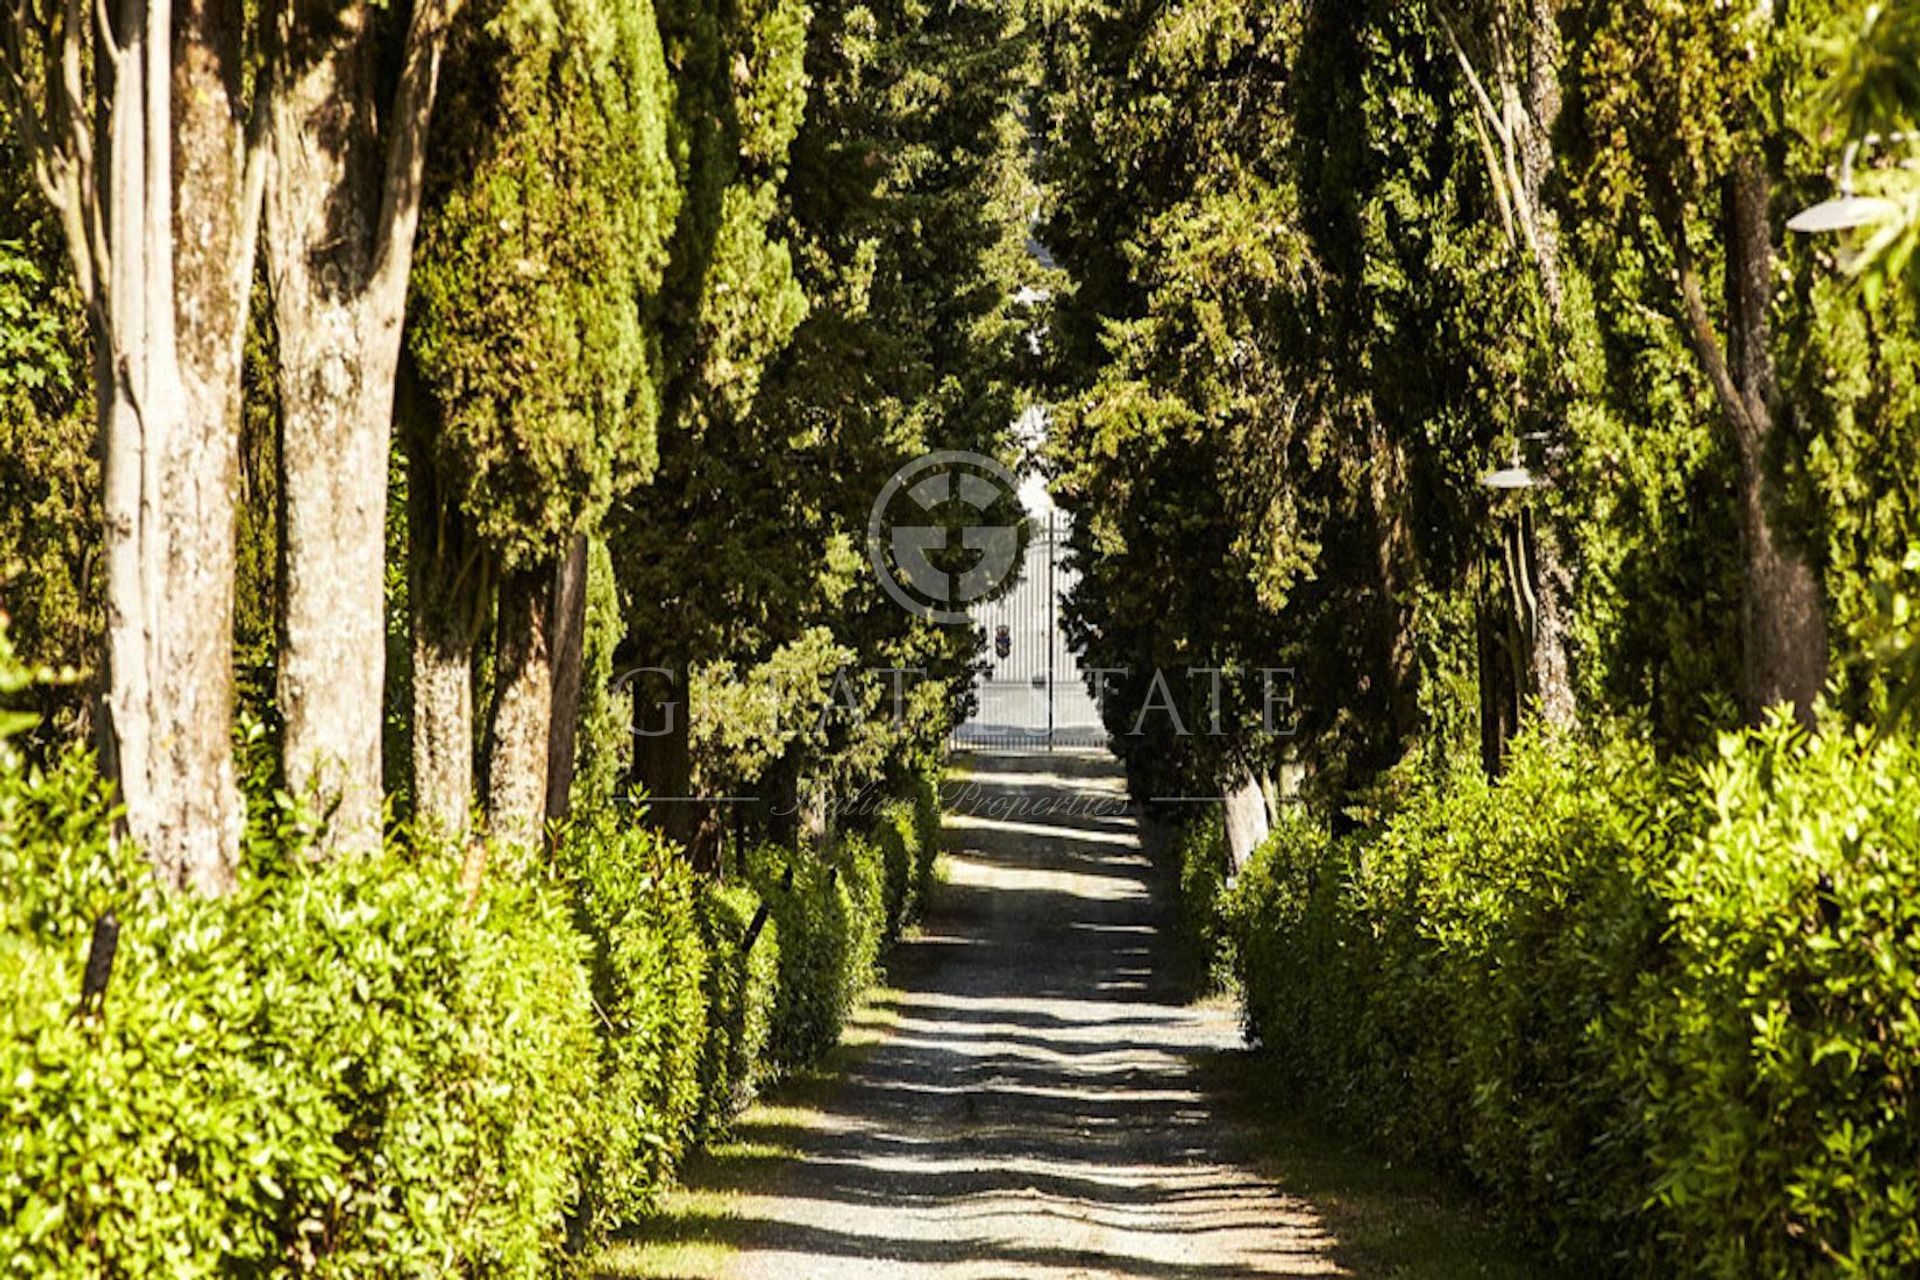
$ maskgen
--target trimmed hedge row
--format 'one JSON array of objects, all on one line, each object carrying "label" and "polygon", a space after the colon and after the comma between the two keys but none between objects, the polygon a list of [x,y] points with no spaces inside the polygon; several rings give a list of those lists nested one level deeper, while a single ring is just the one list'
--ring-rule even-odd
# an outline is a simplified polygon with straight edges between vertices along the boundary
[{"label": "trimmed hedge row", "polygon": [[[0,1271],[26,1277],[440,1274],[535,1276],[551,1269],[578,1186],[579,1156],[591,1139],[597,1056],[584,951],[563,894],[498,876],[469,910],[450,859],[378,856],[318,865],[265,839],[251,843],[239,891],[220,901],[157,892],[145,863],[109,839],[110,817],[88,763],[75,757],[55,772],[0,776],[0,1221]],[[93,921],[111,911],[119,922],[117,957],[100,1016],[75,1016]]]},{"label": "trimmed hedge row", "polygon": [[1920,1271],[1920,1124],[1912,1090],[1920,1075],[1920,748],[1909,739],[1872,740],[1837,728],[1814,740],[1781,723],[1728,741],[1705,771],[1661,767],[1639,746],[1522,744],[1498,784],[1471,770],[1416,792],[1378,831],[1338,841],[1297,817],[1284,820],[1224,904],[1250,1025],[1284,1081],[1396,1150],[1465,1169],[1517,1223],[1544,1233],[1565,1257],[1630,1273],[1872,1277]]},{"label": "trimmed hedge row", "polygon": [[[112,818],[89,760],[76,754],[46,773],[0,758],[0,1271],[20,1277],[439,1274],[537,1277],[566,1269],[569,1257],[654,1204],[690,1144],[714,1136],[774,1073],[810,1064],[832,1044],[890,929],[885,856],[877,842],[850,836],[827,858],[757,852],[748,885],[704,883],[651,834],[602,814],[565,832],[550,866],[500,856],[475,902],[461,894],[456,854],[398,849],[322,865],[309,860],[294,829],[250,832],[238,892],[218,901],[158,892],[138,855],[109,839]],[[111,911],[121,926],[112,980],[101,1011],[76,1011],[94,921]],[[917,860],[928,844],[916,828],[908,851]]]},{"label": "trimmed hedge row", "polygon": [[1221,813],[1209,808],[1172,831],[1172,857],[1178,877],[1179,931],[1189,960],[1206,990],[1223,991],[1233,983],[1231,944],[1224,918],[1229,862]]},{"label": "trimmed hedge row", "polygon": [[746,858],[746,879],[767,904],[782,939],[767,1060],[782,1073],[812,1065],[837,1043],[857,997],[875,981],[880,955],[921,912],[940,852],[940,806],[936,774],[916,778],[912,799],[883,806],[874,817],[871,835],[858,831],[843,833],[826,856],[797,853],[771,845],[752,850]]}]

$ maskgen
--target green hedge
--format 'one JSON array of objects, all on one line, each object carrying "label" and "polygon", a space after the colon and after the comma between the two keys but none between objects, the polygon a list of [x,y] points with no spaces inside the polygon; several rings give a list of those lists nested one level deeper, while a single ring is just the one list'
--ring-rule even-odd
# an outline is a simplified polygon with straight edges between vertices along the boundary
[{"label": "green hedge", "polygon": [[655,1205],[683,1156],[702,1108],[702,1064],[708,1036],[707,952],[696,907],[696,877],[676,847],[664,843],[650,830],[620,821],[609,809],[570,828],[560,846],[560,865],[575,893],[580,926],[593,945],[591,976],[602,1044],[600,1081],[592,1099],[595,1124],[577,1225],[591,1230],[628,1221]]},{"label": "green hedge", "polygon": [[922,904],[922,891],[919,846],[920,839],[913,804],[908,801],[895,801],[882,807],[875,816],[873,840],[882,857],[884,877],[883,913],[884,932],[889,939],[898,937],[909,924],[918,919]]},{"label": "green hedge", "polygon": [[[109,842],[110,816],[88,762],[73,756],[52,772],[0,772],[0,1212],[0,1269],[17,1276],[208,1276],[250,1273],[541,1275],[555,1264],[588,1130],[596,1051],[581,941],[570,925],[565,897],[549,887],[498,881],[468,910],[451,863],[384,854],[318,866],[275,837],[251,842],[237,893],[220,901],[160,893],[132,850]],[[116,964],[100,1018],[74,1017],[93,920],[110,910],[121,923]]]},{"label": "green hedge", "polygon": [[1728,745],[1701,787],[1704,838],[1685,845],[1658,887],[1670,910],[1670,973],[1654,987],[1623,1061],[1645,1082],[1648,1150],[1675,1255],[1698,1271],[1724,1277],[1801,1274],[1884,1276],[1920,1274],[1920,883],[1920,745],[1908,737],[1878,741],[1837,731],[1811,744],[1783,727]]},{"label": "green hedge", "polygon": [[1208,990],[1223,990],[1232,984],[1231,938],[1224,921],[1229,858],[1221,814],[1209,810],[1173,831],[1171,856],[1178,879],[1179,930],[1191,964]]},{"label": "green hedge", "polygon": [[1838,730],[1815,741],[1778,726],[1728,741],[1711,769],[1663,768],[1636,746],[1521,744],[1498,785],[1472,771],[1420,788],[1378,831],[1338,841],[1296,817],[1283,822],[1226,903],[1251,1029],[1266,1046],[1279,1078],[1396,1150],[1464,1168],[1521,1224],[1544,1233],[1566,1257],[1627,1271],[1726,1276],[1912,1274],[1920,1265],[1920,1132],[1909,1090],[1920,1064],[1920,753],[1910,741],[1872,742]]},{"label": "green hedge", "polygon": [[772,1075],[766,1055],[772,1032],[779,973],[779,927],[757,894],[743,885],[712,885],[699,898],[701,932],[709,954],[707,977],[708,1028],[701,1069],[705,1086],[695,1133],[702,1141],[716,1136]]},{"label": "green hedge", "polygon": [[913,780],[910,797],[912,806],[915,841],[914,851],[918,900],[923,911],[929,899],[938,874],[938,865],[943,843],[943,807],[941,793],[941,772],[939,766],[934,765],[918,773]]},{"label": "green hedge", "polygon": [[[298,823],[249,829],[237,892],[219,900],[162,892],[133,847],[109,839],[113,817],[90,759],[75,753],[49,771],[30,769],[0,741],[0,1258],[0,1272],[28,1277],[284,1275],[548,1276],[572,1268],[571,1254],[652,1207],[692,1142],[719,1133],[755,1089],[780,1070],[814,1063],[835,1041],[900,912],[898,866],[879,842],[850,834],[827,858],[758,851],[747,885],[700,881],[675,848],[604,810],[562,832],[551,865],[505,853],[476,899],[461,891],[456,853],[395,848],[326,864],[309,860]],[[116,963],[102,1009],[76,1016],[93,923],[110,911],[120,923]],[[891,828],[910,862],[923,856],[913,811],[898,808]]]},{"label": "green hedge", "polygon": [[938,859],[941,851],[942,813],[939,770],[931,768],[912,774],[904,796],[880,806],[870,819],[871,841],[878,846],[884,867],[885,939],[890,943],[923,917],[937,874]]},{"label": "green hedge", "polygon": [[837,1043],[856,998],[872,981],[885,929],[884,860],[875,844],[851,836],[830,857],[765,845],[748,853],[747,872],[752,886],[767,902],[779,936],[778,977],[767,1056],[771,1068],[780,1074],[814,1065]]}]

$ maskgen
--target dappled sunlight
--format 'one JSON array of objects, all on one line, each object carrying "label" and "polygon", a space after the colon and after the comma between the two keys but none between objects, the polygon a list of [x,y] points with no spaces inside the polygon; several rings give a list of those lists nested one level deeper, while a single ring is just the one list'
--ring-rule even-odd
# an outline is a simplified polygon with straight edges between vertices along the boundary
[{"label": "dappled sunlight", "polygon": [[1132,879],[1042,868],[1014,869],[988,866],[962,857],[952,857],[949,863],[949,883],[962,887],[989,886],[994,893],[1048,893],[1092,901],[1136,900],[1148,896],[1145,886]]},{"label": "dappled sunlight", "polygon": [[1088,756],[997,758],[968,775],[977,799],[1063,800],[1057,816],[1042,818],[953,817],[943,890],[923,931],[898,949],[887,989],[868,1001],[852,1024],[863,1047],[851,1053],[832,1089],[748,1115],[741,1139],[797,1153],[775,1176],[733,1181],[711,1169],[695,1174],[692,1198],[727,1184],[725,1208],[686,1228],[700,1241],[725,1243],[732,1256],[719,1274],[739,1280],[838,1280],[842,1277],[976,1279],[1340,1275],[1331,1240],[1312,1208],[1227,1158],[1196,1062],[1240,1042],[1235,1013],[1224,1004],[1190,1005],[1175,956],[1162,886],[1128,816],[1069,813],[1070,795],[1120,791],[1113,762]]}]

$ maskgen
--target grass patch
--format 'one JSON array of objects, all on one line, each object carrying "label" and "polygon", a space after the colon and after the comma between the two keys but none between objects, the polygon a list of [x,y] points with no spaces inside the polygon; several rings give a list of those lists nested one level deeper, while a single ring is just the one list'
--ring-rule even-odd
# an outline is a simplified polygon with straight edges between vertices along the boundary
[{"label": "grass patch", "polygon": [[1335,1241],[1334,1258],[1354,1275],[1402,1280],[1537,1280],[1562,1274],[1543,1258],[1521,1248],[1493,1224],[1482,1205],[1454,1185],[1424,1169],[1387,1160],[1358,1140],[1338,1134],[1274,1089],[1257,1050],[1231,1050],[1211,1055],[1200,1063],[1201,1077],[1216,1101],[1224,1137],[1237,1156],[1284,1191],[1312,1203]]}]

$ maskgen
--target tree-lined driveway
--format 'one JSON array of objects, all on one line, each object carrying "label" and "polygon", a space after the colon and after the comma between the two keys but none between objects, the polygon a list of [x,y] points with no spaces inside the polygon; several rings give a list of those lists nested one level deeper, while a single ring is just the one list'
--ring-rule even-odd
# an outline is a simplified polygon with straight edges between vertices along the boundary
[{"label": "tree-lined driveway", "polygon": [[1239,1040],[1232,1010],[1185,1002],[1168,901],[1127,813],[1117,766],[1102,752],[974,756],[970,781],[950,788],[948,878],[924,934],[895,955],[888,1036],[860,1056],[817,1117],[780,1135],[799,1156],[738,1197],[723,1233],[734,1252],[727,1274],[745,1280],[1230,1277],[1338,1274],[1330,1239],[1309,1205],[1285,1195],[1228,1157],[1196,1074],[1199,1057]]}]

